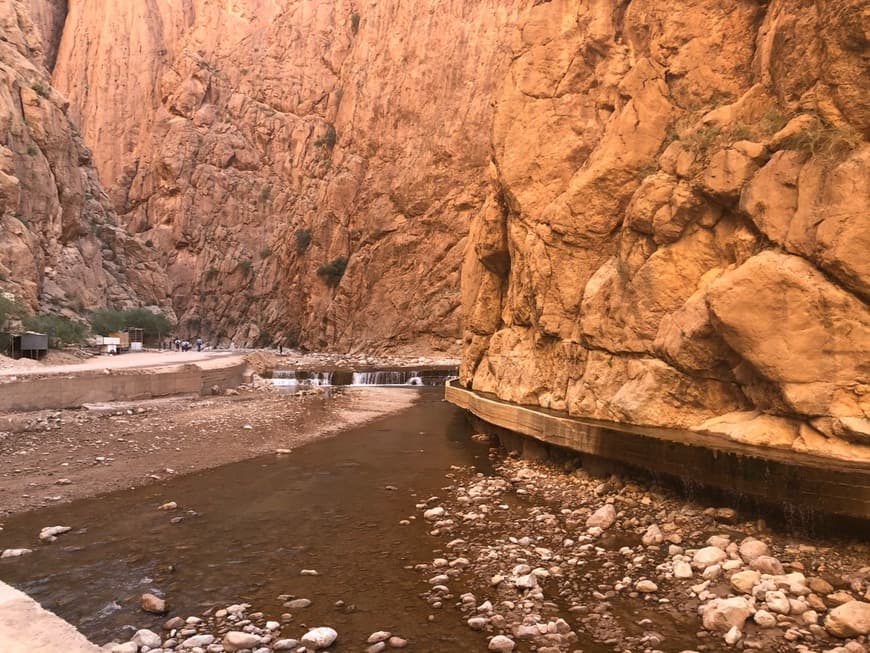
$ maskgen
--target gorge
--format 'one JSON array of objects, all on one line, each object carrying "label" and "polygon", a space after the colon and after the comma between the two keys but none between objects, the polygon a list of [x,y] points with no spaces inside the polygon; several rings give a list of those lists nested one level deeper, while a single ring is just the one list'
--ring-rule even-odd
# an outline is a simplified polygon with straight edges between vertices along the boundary
[{"label": "gorge", "polygon": [[333,351],[437,351],[462,355],[461,384],[508,400],[610,421],[694,429],[752,443],[866,460],[870,455],[868,400],[870,193],[867,52],[868,8],[856,0],[691,2],[676,8],[654,2],[352,2],[251,0],[121,3],[9,0],[3,3],[3,160],[1,193],[0,286],[31,307],[76,313],[107,305],[157,306],[185,328],[220,343],[293,345]]}]

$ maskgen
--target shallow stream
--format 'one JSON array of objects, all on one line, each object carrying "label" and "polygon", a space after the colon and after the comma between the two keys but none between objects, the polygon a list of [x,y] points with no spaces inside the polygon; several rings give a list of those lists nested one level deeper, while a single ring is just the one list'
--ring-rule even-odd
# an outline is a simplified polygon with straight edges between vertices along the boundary
[{"label": "shallow stream", "polygon": [[[433,622],[428,622],[429,607],[417,596],[427,589],[423,576],[404,566],[431,560],[432,544],[420,519],[403,526],[398,522],[416,513],[415,503],[438,494],[450,465],[475,465],[488,470],[487,445],[472,442],[462,412],[441,400],[439,390],[420,391],[420,401],[412,408],[296,450],[289,456],[264,456],[152,485],[11,517],[0,534],[0,548],[33,547],[34,554],[0,562],[0,578],[26,592],[70,622],[96,643],[129,638],[131,626],[158,629],[164,618],[147,615],[138,608],[141,593],[156,590],[168,598],[172,615],[189,616],[245,600],[272,619],[287,611],[277,597],[284,593],[312,599],[312,606],[294,612],[295,620],[283,629],[284,636],[300,636],[307,626],[331,625],[341,634],[336,651],[362,650],[366,636],[381,628],[411,639],[415,651],[470,651],[486,649],[483,635],[471,632],[453,611],[440,611]],[[74,527],[50,546],[37,544],[40,528],[56,524]],[[180,504],[177,511],[158,511],[157,507],[171,500]],[[300,576],[301,569],[316,569],[320,576]],[[353,609],[334,607],[339,600]]]}]

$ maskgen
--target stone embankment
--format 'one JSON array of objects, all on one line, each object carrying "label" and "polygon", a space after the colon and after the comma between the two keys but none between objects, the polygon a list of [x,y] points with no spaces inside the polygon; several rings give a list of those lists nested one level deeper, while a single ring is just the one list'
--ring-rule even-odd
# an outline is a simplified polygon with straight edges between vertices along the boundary
[{"label": "stone embankment", "polygon": [[138,400],[184,394],[208,394],[215,385],[222,389],[235,387],[243,383],[248,365],[244,356],[239,355],[182,363],[135,368],[81,370],[64,373],[62,369],[53,374],[14,376],[5,376],[0,397],[0,413],[78,407],[88,403]]},{"label": "stone embankment", "polygon": [[563,469],[494,454],[497,474],[488,477],[469,469],[453,469],[443,495],[418,504],[419,516],[428,522],[435,545],[433,560],[417,566],[431,586],[425,597],[434,612],[457,605],[470,629],[479,631],[491,651],[534,650],[547,653],[601,649],[605,645],[619,651],[726,651],[738,648],[768,652],[797,651],[804,653],[866,653],[870,622],[870,551],[867,544],[790,539],[766,528],[762,520],[745,519],[732,508],[707,508],[649,486],[613,477],[598,479],[570,463]]}]

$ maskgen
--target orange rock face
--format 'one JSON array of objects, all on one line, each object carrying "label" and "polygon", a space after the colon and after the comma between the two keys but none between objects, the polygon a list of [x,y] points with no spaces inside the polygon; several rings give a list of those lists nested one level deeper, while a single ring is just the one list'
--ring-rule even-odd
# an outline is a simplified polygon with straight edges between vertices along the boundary
[{"label": "orange rock face", "polygon": [[[134,2],[28,0],[32,26],[3,44],[34,70],[55,60],[50,98],[28,96],[29,84],[16,83],[32,124],[68,130],[65,112],[80,129],[120,221],[169,279],[138,277],[155,301],[165,292],[183,325],[224,343],[280,343],[343,350],[462,349],[461,382],[506,399],[603,419],[706,430],[727,437],[764,439],[765,445],[868,455],[870,247],[870,88],[865,66],[869,13],[859,0],[753,2],[742,0],[596,2],[444,1],[258,0],[159,0],[144,11]],[[63,193],[49,221],[27,237],[56,232],[79,242],[81,209]],[[0,178],[7,205],[43,201]],[[24,142],[7,157],[21,180]],[[34,185],[50,175],[31,172]]]},{"label": "orange rock face", "polygon": [[46,55],[39,26],[32,19],[23,1],[0,2],[0,29],[4,37],[0,44],[0,239],[0,291],[34,311],[41,310],[75,315],[101,306],[166,305],[165,277],[144,245],[135,241],[119,225],[91,164],[91,156],[68,117],[66,98],[52,87],[44,65]]},{"label": "orange rock face", "polygon": [[[233,0],[229,2],[164,0],[143,13],[133,3],[84,0],[70,5],[53,80],[70,99],[70,110],[94,154],[95,165],[128,229],[154,242],[171,281],[170,295],[181,321],[221,342],[302,344],[310,347],[349,350],[441,349],[458,353],[461,334],[459,280],[469,224],[486,199],[493,103],[512,54],[503,43],[519,19],[512,2],[376,2],[365,6],[349,1]],[[348,259],[343,277],[318,274],[318,270],[339,258]]]},{"label": "orange rock face", "polygon": [[573,414],[630,423],[690,428],[759,444],[870,460],[870,313],[868,309],[870,230],[868,78],[861,73],[869,15],[859,2],[817,3],[809,13],[796,3],[692,2],[673,7],[642,0],[622,11],[607,3],[541,2],[523,14],[511,43],[511,64],[495,104],[491,195],[473,223],[463,271],[464,349],[462,383],[512,401],[565,410]]}]

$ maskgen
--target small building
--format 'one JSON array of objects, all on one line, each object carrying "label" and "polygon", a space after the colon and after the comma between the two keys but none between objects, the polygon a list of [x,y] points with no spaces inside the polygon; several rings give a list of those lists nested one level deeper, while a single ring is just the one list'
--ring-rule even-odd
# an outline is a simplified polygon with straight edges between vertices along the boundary
[{"label": "small building", "polygon": [[120,337],[106,336],[97,336],[97,342],[101,354],[108,354],[112,355],[118,353],[122,345],[122,340]]},{"label": "small building", "polygon": [[20,334],[13,334],[11,340],[11,357],[16,358],[25,357],[36,360],[40,359],[48,353],[48,343],[49,339],[47,334],[28,331]]}]

